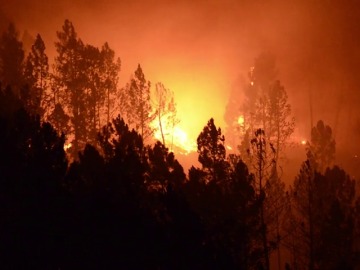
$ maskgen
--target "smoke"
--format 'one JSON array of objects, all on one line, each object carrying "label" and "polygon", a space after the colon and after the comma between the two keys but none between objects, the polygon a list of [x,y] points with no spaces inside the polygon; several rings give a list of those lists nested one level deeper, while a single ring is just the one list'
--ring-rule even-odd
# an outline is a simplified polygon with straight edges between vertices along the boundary
[{"label": "smoke", "polygon": [[[56,37],[56,31],[60,30],[65,19],[72,20],[80,38],[85,42],[99,46],[107,40],[122,61],[121,83],[125,83],[138,64],[142,65],[146,77],[154,83],[161,81],[169,88],[174,90],[183,127],[194,140],[210,117],[214,117],[217,125],[225,128],[224,115],[231,91],[241,91],[241,85],[236,85],[237,77],[245,77],[254,59],[263,51],[271,51],[277,58],[278,76],[288,93],[299,128],[307,136],[310,130],[311,116],[314,122],[321,119],[334,128],[338,145],[348,147],[349,136],[354,140],[360,135],[356,132],[359,121],[359,110],[357,105],[360,100],[358,92],[359,85],[358,78],[360,58],[359,45],[359,10],[356,6],[356,1],[340,1],[336,0],[322,1],[302,0],[292,1],[279,0],[265,1],[261,0],[243,1],[228,0],[222,1],[105,1],[15,0],[2,3],[0,9],[0,27],[8,21],[13,21],[20,31],[27,31],[34,36],[40,32],[46,43],[50,59],[55,55],[54,44]],[[310,115],[310,103],[313,107],[313,116]]]}]

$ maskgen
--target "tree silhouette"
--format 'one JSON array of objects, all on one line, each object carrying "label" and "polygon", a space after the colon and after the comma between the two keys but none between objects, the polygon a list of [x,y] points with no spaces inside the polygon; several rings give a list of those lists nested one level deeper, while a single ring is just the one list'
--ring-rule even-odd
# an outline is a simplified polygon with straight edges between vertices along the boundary
[{"label": "tree silhouette", "polygon": [[[57,32],[58,40],[55,44],[58,54],[55,59],[55,70],[53,78],[52,88],[54,93],[54,105],[55,108],[59,102],[66,115],[70,116],[71,130],[72,145],[71,150],[73,155],[76,159],[78,151],[88,143],[96,144],[96,137],[103,124],[110,121],[110,115],[114,108],[114,98],[116,94],[118,78],[118,74],[120,69],[120,59],[114,60],[115,54],[106,42],[101,49],[91,45],[83,43],[78,37],[74,27],[70,21],[66,20],[61,31]],[[54,111],[52,119],[57,115],[61,115],[57,107],[57,111]],[[65,117],[57,117],[58,122]]]},{"label": "tree silhouette", "polygon": [[17,31],[14,24],[10,23],[6,31],[2,35],[0,41],[0,81],[6,86],[11,86],[15,94],[18,96],[20,95],[20,90],[23,85],[23,72],[24,52],[22,43],[19,39]]},{"label": "tree silhouette", "polygon": [[[286,90],[276,78],[277,72],[275,65],[275,56],[268,52],[262,53],[259,57],[255,59],[254,67],[252,67],[249,76],[249,82],[247,88],[245,88],[245,99],[242,110],[244,117],[244,123],[241,125],[243,141],[247,139],[247,135],[255,132],[259,128],[264,130],[267,141],[273,145],[276,150],[275,155],[276,166],[281,166],[281,158],[284,150],[288,144],[288,140],[294,130],[295,121],[291,114],[291,107],[288,102],[288,98]],[[239,146],[245,160],[246,143],[242,142],[243,146]]]},{"label": "tree silhouette", "polygon": [[101,80],[100,76],[101,62],[101,55],[99,49],[91,45],[86,45],[83,49],[82,53],[83,61],[84,61],[83,68],[87,71],[85,75],[86,77],[86,84],[82,87],[84,87],[84,101],[86,104],[85,109],[87,114],[86,119],[86,126],[85,130],[87,133],[87,142],[95,143],[97,133],[101,126],[100,119],[100,109],[104,103],[106,94],[105,89],[101,88]]},{"label": "tree silhouette", "polygon": [[216,128],[213,119],[210,119],[208,123],[198,137],[199,160],[202,165],[202,169],[191,168],[189,172],[189,181],[186,186],[187,195],[191,204],[195,210],[199,214],[205,225],[205,245],[211,248],[217,267],[224,267],[228,269],[234,267],[237,269],[251,269],[256,267],[262,262],[264,252],[262,246],[261,208],[262,204],[261,199],[258,195],[254,176],[250,174],[246,166],[239,156],[231,155],[226,159],[224,144],[224,138],[221,134],[221,130]]},{"label": "tree silhouette", "polygon": [[148,147],[149,178],[148,182],[151,189],[159,190],[163,192],[167,190],[170,185],[172,189],[179,190],[185,181],[185,175],[182,167],[175,157],[173,153],[169,153],[167,148],[158,141],[153,147]]},{"label": "tree silhouette", "polygon": [[[307,161],[303,165],[298,177],[295,180],[293,194],[293,208],[295,216],[295,225],[299,235],[297,245],[302,252],[298,253],[299,260],[308,265],[310,269],[315,269],[319,267],[322,269],[336,268],[344,262],[352,265],[353,247],[352,241],[354,230],[353,232],[354,217],[355,183],[341,168],[335,167],[326,171],[325,176],[311,169],[311,162]],[[337,231],[334,235],[335,227]]]},{"label": "tree silhouette", "polygon": [[[291,118],[291,109],[285,89],[276,78],[277,74],[275,63],[275,56],[267,51],[254,60],[254,66],[250,69],[249,76],[249,81],[244,90],[245,97],[242,109],[242,121],[239,125],[242,137],[242,142],[238,148],[243,159],[256,176],[258,191],[259,196],[263,198],[262,205],[261,217],[263,228],[262,234],[263,238],[263,246],[265,254],[265,265],[267,269],[270,267],[269,258],[270,252],[273,248],[277,248],[277,254],[278,266],[280,269],[281,261],[281,252],[280,252],[282,215],[285,202],[285,188],[284,183],[280,180],[282,171],[281,160],[283,156],[283,152],[287,145],[289,137],[293,133],[295,124],[294,118]],[[250,135],[255,131],[255,137],[252,141]]]},{"label": "tree silhouette", "polygon": [[287,142],[294,130],[295,122],[294,118],[291,118],[291,107],[288,101],[287,92],[286,94],[285,88],[281,85],[279,81],[275,81],[270,87],[268,94],[268,106],[269,122],[267,125],[269,129],[264,131],[267,132],[269,142],[273,143],[276,150],[275,157],[275,161],[278,166],[279,164],[279,158],[287,144]]},{"label": "tree silhouette", "polygon": [[[290,252],[291,256],[290,263],[286,263],[286,269],[299,269],[301,264],[302,265],[306,266],[306,262],[302,261],[303,254],[300,254],[302,250],[301,247],[301,231],[302,227],[297,225],[300,223],[296,211],[294,208],[295,204],[294,203],[294,198],[293,194],[295,194],[291,185],[286,195],[284,213],[284,218],[282,224],[282,228],[284,232],[282,239],[282,243],[286,249]],[[292,268],[289,266],[292,265]]]},{"label": "tree silhouette", "polygon": [[144,142],[152,136],[153,130],[150,124],[156,117],[152,110],[150,100],[150,82],[145,80],[145,76],[140,65],[139,64],[130,81],[121,91],[120,96],[120,112],[125,118],[130,127],[135,129],[141,136]]},{"label": "tree silhouette", "polygon": [[265,207],[266,192],[265,188],[268,184],[271,177],[271,172],[276,164],[275,165],[274,160],[271,156],[271,152],[273,155],[275,151],[270,143],[270,148],[266,139],[264,130],[258,129],[255,133],[255,137],[251,141],[252,149],[252,153],[254,158],[253,163],[255,174],[256,179],[257,191],[260,201],[261,206],[260,209],[261,233],[262,237],[262,245],[264,254],[265,264],[265,268],[268,269],[270,268],[270,264],[269,255],[270,254],[268,238],[268,229],[267,225],[265,221],[266,212]]},{"label": "tree silhouette", "polygon": [[69,124],[70,118],[65,112],[61,104],[59,103],[57,103],[54,108],[54,109],[50,114],[48,117],[48,119],[53,125],[56,129],[58,131],[67,134],[69,134],[70,129],[70,125]]},{"label": "tree silhouette", "polygon": [[278,267],[280,270],[282,263],[281,253],[282,243],[282,225],[285,212],[284,210],[286,206],[286,199],[285,184],[282,180],[275,165],[273,165],[271,169],[270,175],[264,186],[264,190],[266,195],[264,202],[264,218],[266,225],[267,229],[268,239],[270,250],[275,249],[277,250],[277,259]]},{"label": "tree silhouette", "polygon": [[[99,135],[99,142],[101,150],[104,154],[105,160],[108,164],[107,166],[109,181],[115,184],[115,185],[120,184],[124,187],[131,190],[144,190],[145,186],[144,175],[146,167],[143,161],[144,145],[141,136],[133,130],[130,131],[128,127],[120,116],[112,120],[113,121],[103,128]],[[126,182],[123,182],[122,179],[126,179]]]},{"label": "tree silhouette", "polygon": [[355,180],[350,178],[350,176],[342,169],[335,165],[332,169],[327,169],[324,175],[324,178],[319,178],[319,180],[324,180],[316,183],[319,191],[319,200],[318,204],[324,208],[322,212],[325,216],[321,225],[321,241],[319,263],[322,268],[341,268],[346,266],[349,267],[354,267],[354,252],[353,247],[354,225]]},{"label": "tree silhouette", "polygon": [[[176,111],[176,104],[174,100],[174,93],[170,90],[166,88],[163,84],[159,82],[155,86],[155,92],[154,105],[156,112],[157,120],[161,136],[162,142],[164,146],[170,141],[170,150],[173,146],[173,135],[175,126],[179,123],[179,119],[177,118]],[[165,139],[166,135],[170,135],[164,132],[170,132],[171,139]]]},{"label": "tree silhouette", "polygon": [[243,269],[253,269],[261,260],[261,252],[259,249],[261,230],[260,209],[261,203],[256,193],[254,176],[250,173],[245,163],[238,157],[234,159],[234,156],[232,161],[230,163],[230,174],[227,198],[228,198],[230,207],[235,207],[235,212],[236,224],[235,231],[238,239],[242,240],[231,242],[232,248],[233,255],[236,259],[238,265]]},{"label": "tree silhouette", "polygon": [[[0,224],[0,236],[2,240],[0,245],[1,255],[1,268],[50,268],[57,267],[55,262],[59,262],[59,255],[61,249],[58,242],[60,234],[57,227],[60,223],[61,209],[60,205],[63,192],[62,186],[67,168],[67,162],[64,150],[64,136],[60,136],[49,123],[41,123],[39,117],[30,115],[23,109],[9,105],[16,100],[16,94],[5,93],[1,89],[1,101],[7,103],[0,114],[0,148],[1,152],[0,173],[0,194],[2,218]],[[20,103],[19,99],[16,103]]]},{"label": "tree silhouette", "polygon": [[96,149],[92,145],[87,144],[82,152],[79,153],[79,160],[72,163],[69,169],[67,184],[68,185],[68,189],[74,192],[90,193],[91,194],[98,193],[102,191],[106,188],[105,169],[105,163],[103,158]]},{"label": "tree silhouette", "polygon": [[314,168],[320,172],[325,172],[326,168],[332,165],[334,161],[335,157],[335,146],[336,144],[334,139],[332,136],[332,130],[330,126],[324,124],[323,120],[318,120],[316,127],[313,127],[311,131],[311,140],[307,146],[307,155],[310,160],[313,164]]},{"label": "tree silhouette", "polygon": [[50,100],[47,92],[49,84],[50,75],[49,70],[48,58],[45,52],[45,45],[40,35],[38,34],[33,45],[32,44],[31,50],[26,59],[24,73],[25,82],[27,86],[26,89],[29,93],[26,94],[28,97],[25,104],[28,111],[34,114],[38,114],[42,120],[44,114],[46,110],[50,110],[50,106],[51,100]]},{"label": "tree silhouette", "polygon": [[118,75],[120,71],[121,65],[120,58],[115,59],[115,53],[109,46],[107,42],[101,47],[102,71],[102,81],[101,79],[102,86],[105,90],[106,94],[106,102],[105,107],[106,119],[106,123],[109,123],[115,108],[115,100],[117,92]]},{"label": "tree silhouette", "polygon": [[[264,221],[267,225],[267,231],[272,235],[271,239],[267,239],[268,244],[272,247],[276,247],[278,251],[278,268],[281,263],[280,248],[280,233],[281,213],[284,206],[285,188],[278,173],[282,171],[281,160],[284,150],[288,144],[288,140],[294,130],[295,123],[293,118],[291,118],[291,109],[285,89],[276,78],[275,59],[273,55],[269,53],[263,53],[255,60],[255,64],[248,76],[250,81],[246,93],[247,98],[244,103],[244,114],[245,116],[243,128],[243,140],[239,148],[244,160],[257,176],[259,187],[262,186],[265,197]],[[249,146],[249,132],[255,128],[255,138],[251,141],[252,147]],[[250,149],[254,151],[250,152],[255,158],[248,157],[248,153],[245,153]],[[259,157],[260,151],[264,153]]]},{"label": "tree silhouette", "polygon": [[216,182],[224,180],[226,176],[226,152],[224,144],[225,138],[221,133],[221,129],[215,126],[213,118],[211,118],[203,129],[203,130],[199,135],[197,139],[199,158],[198,156],[198,161],[202,164],[202,169],[208,176],[204,179],[206,183],[212,181]]},{"label": "tree silhouette", "polygon": [[277,71],[275,65],[275,56],[269,52],[263,52],[255,59],[253,68],[252,66],[248,75],[249,82],[244,90],[245,98],[242,110],[243,110],[244,114],[244,128],[247,129],[249,128],[251,133],[255,132],[257,128],[261,128],[265,130],[266,133],[268,133],[267,127],[265,122],[267,113],[266,107],[267,103],[267,96],[269,89],[271,85],[276,79]]},{"label": "tree silhouette", "polygon": [[55,44],[58,55],[56,56],[54,70],[55,68],[55,79],[57,86],[61,89],[59,92],[60,104],[68,109],[70,114],[70,118],[73,130],[74,137],[72,143],[72,147],[75,158],[81,147],[85,145],[87,133],[86,126],[86,118],[87,116],[85,88],[86,78],[82,53],[84,46],[82,41],[78,39],[77,34],[73,25],[69,20],[65,20],[62,31],[57,32],[58,41]]}]

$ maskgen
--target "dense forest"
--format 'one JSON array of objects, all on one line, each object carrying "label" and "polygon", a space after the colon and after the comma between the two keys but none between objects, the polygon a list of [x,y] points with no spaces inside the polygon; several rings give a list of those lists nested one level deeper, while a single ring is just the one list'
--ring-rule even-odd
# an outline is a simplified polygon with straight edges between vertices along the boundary
[{"label": "dense forest", "polygon": [[152,86],[139,63],[127,85],[119,86],[121,63],[107,42],[101,48],[82,42],[71,21],[66,20],[57,34],[56,55],[51,67],[41,35],[37,35],[30,50],[26,52],[13,23],[0,37],[0,212],[0,268],[6,269],[290,269],[358,269],[360,265],[360,202],[355,181],[340,167],[335,164],[336,145],[331,127],[319,119],[311,130],[311,139],[305,143],[306,157],[291,185],[286,186],[281,176],[286,169],[284,150],[291,145],[291,135],[296,124],[293,117],[285,88],[276,77],[275,59],[270,52],[261,53],[255,60],[244,87],[245,100],[236,106],[241,112],[234,112],[231,139],[240,142],[230,154],[222,131],[211,117],[197,137],[198,166],[193,166],[187,173],[175,157],[172,132],[178,123],[174,93],[160,82]]}]

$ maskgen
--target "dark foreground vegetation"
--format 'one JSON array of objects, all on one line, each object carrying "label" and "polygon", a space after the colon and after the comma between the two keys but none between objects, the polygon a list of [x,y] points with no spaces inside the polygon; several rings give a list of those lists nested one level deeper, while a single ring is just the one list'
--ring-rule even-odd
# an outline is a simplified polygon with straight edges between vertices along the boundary
[{"label": "dark foreground vegetation", "polygon": [[[311,170],[311,162],[305,161],[290,191],[282,192],[280,185],[268,183],[260,193],[254,176],[238,156],[226,158],[220,130],[216,128],[211,119],[200,135],[203,140],[199,149],[199,159],[204,167],[200,169],[192,168],[187,179],[182,168],[173,155],[159,142],[152,146],[144,146],[140,135],[129,129],[119,116],[99,134],[99,149],[87,144],[77,160],[69,164],[64,149],[64,136],[58,134],[49,123],[41,123],[37,116],[32,116],[23,109],[20,102],[9,89],[1,89],[0,142],[1,155],[0,176],[0,207],[1,211],[0,230],[0,262],[2,269],[26,268],[47,269],[100,269],[117,267],[127,269],[262,269],[266,253],[271,254],[281,245],[287,246],[290,254],[288,263],[302,269],[310,262],[321,269],[354,269],[357,264],[359,221],[359,204],[355,202],[355,183],[338,166],[328,170],[323,174]],[[283,196],[279,202],[270,196]],[[264,231],[266,236],[266,244],[264,249]]]}]

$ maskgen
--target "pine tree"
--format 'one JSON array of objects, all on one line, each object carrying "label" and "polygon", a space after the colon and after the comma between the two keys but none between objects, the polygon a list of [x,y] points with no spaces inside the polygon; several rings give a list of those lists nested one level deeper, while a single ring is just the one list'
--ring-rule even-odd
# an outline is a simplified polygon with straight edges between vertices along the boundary
[{"label": "pine tree", "polygon": [[238,269],[254,269],[262,260],[261,253],[259,248],[261,245],[261,221],[260,217],[261,207],[261,201],[257,195],[254,175],[250,173],[246,165],[238,155],[230,155],[228,159],[229,165],[229,178],[226,185],[228,190],[225,196],[229,206],[235,208],[235,229],[236,239],[241,239],[241,241],[230,241],[230,244],[233,248],[233,254],[240,268]]},{"label": "pine tree", "polygon": [[268,225],[266,222],[266,217],[267,213],[265,207],[265,201],[267,196],[265,187],[268,185],[272,170],[275,164],[273,156],[275,152],[274,148],[267,142],[264,130],[258,129],[255,133],[255,137],[251,141],[253,161],[252,162],[255,173],[256,185],[256,189],[260,202],[260,215],[261,229],[262,243],[264,258],[265,269],[269,270],[270,266],[270,250],[268,238]]},{"label": "pine tree", "polygon": [[275,65],[275,56],[268,52],[264,52],[257,57],[254,62],[254,66],[250,70],[248,77],[248,83],[245,87],[244,91],[245,99],[241,109],[242,109],[244,117],[244,129],[250,129],[250,133],[252,134],[259,128],[263,129],[268,135],[267,125],[266,127],[267,113],[266,107],[268,100],[267,96],[271,84],[275,81],[277,73]]},{"label": "pine tree", "polygon": [[291,107],[288,101],[288,97],[285,89],[280,83],[280,81],[275,81],[270,87],[268,94],[268,108],[267,108],[269,117],[268,119],[269,123],[267,124],[268,128],[267,133],[268,131],[268,137],[269,142],[273,143],[276,150],[275,157],[276,164],[279,165],[279,159],[283,151],[287,144],[287,142],[294,130],[295,123],[295,119],[291,115]]},{"label": "pine tree", "polygon": [[134,74],[127,85],[121,90],[120,97],[120,110],[121,114],[126,120],[130,128],[134,128],[141,136],[145,143],[153,134],[153,130],[150,124],[155,118],[156,116],[153,112],[150,101],[150,82],[145,80],[145,76],[140,65],[139,64]]},{"label": "pine tree", "polygon": [[73,135],[72,148],[75,158],[81,147],[85,145],[87,132],[86,127],[87,112],[86,103],[86,95],[85,91],[86,77],[84,66],[83,54],[84,46],[83,42],[77,37],[77,34],[73,25],[69,20],[65,20],[64,24],[61,31],[57,33],[58,40],[55,44],[58,55],[56,56],[54,69],[55,71],[55,80],[57,87],[59,87],[58,93],[59,102],[69,113],[73,131]]},{"label": "pine tree", "polygon": [[164,193],[170,188],[173,190],[179,190],[181,186],[185,181],[185,175],[182,167],[178,161],[175,158],[174,154],[171,152],[169,153],[167,148],[158,141],[153,147],[148,147],[148,161],[149,165],[148,186],[150,190],[152,189],[157,190]]},{"label": "pine tree", "polygon": [[225,141],[224,135],[222,135],[220,128],[216,128],[213,117],[211,118],[200,134],[197,139],[198,151],[199,155],[198,160],[202,165],[202,169],[207,176],[205,179],[205,183],[212,182],[216,183],[221,181],[225,179],[226,175],[226,170],[227,166],[226,159],[226,152],[224,143]]},{"label": "pine tree", "polygon": [[106,162],[108,163],[108,168],[109,178],[114,185],[114,189],[122,185],[129,185],[125,187],[131,190],[138,189],[143,189],[145,184],[144,177],[146,165],[144,157],[145,150],[141,136],[135,131],[130,129],[123,119],[119,115],[113,119],[110,123],[104,126],[99,134],[98,139],[100,147]]},{"label": "pine tree", "polygon": [[53,110],[50,112],[47,118],[47,119],[54,127],[59,133],[69,134],[70,128],[70,117],[67,115],[62,106],[60,103],[56,103]]},{"label": "pine tree", "polygon": [[91,45],[86,45],[83,50],[82,55],[84,63],[84,68],[86,71],[86,83],[84,86],[84,99],[85,97],[87,115],[86,119],[86,123],[87,141],[95,145],[96,140],[96,136],[101,127],[100,110],[104,105],[105,101],[106,93],[105,89],[102,86],[101,70],[102,64],[101,54],[99,49]]},{"label": "pine tree", "polygon": [[266,140],[273,145],[276,150],[275,159],[277,166],[281,166],[281,158],[285,149],[288,144],[288,140],[293,132],[295,124],[295,119],[291,115],[291,107],[288,101],[288,97],[285,88],[281,84],[279,80],[276,80],[277,71],[275,67],[275,57],[269,53],[262,53],[255,61],[254,65],[249,74],[249,83],[245,91],[246,98],[243,107],[244,116],[243,135],[249,130],[251,134],[259,128],[265,131]]},{"label": "pine tree", "polygon": [[216,127],[213,119],[210,119],[198,138],[198,148],[199,158],[202,168],[197,168],[192,167],[189,172],[189,181],[186,187],[190,201],[203,222],[205,227],[205,237],[202,245],[215,248],[212,255],[214,262],[215,268],[228,269],[255,269],[261,263],[263,251],[260,246],[261,238],[260,206],[261,206],[260,199],[256,191],[255,179],[239,156],[235,155],[230,155],[227,159],[224,145],[225,139],[221,132],[221,129]]},{"label": "pine tree", "polygon": [[330,126],[324,124],[323,120],[318,120],[316,127],[313,127],[311,131],[311,140],[309,144],[308,142],[307,149],[307,155],[309,159],[313,164],[314,169],[322,173],[325,172],[326,168],[334,164],[335,156],[335,148],[336,144],[334,139],[332,135],[332,130]]},{"label": "pine tree", "polygon": [[20,94],[20,90],[23,85],[23,72],[24,52],[22,43],[19,39],[19,35],[16,29],[14,24],[10,23],[6,31],[2,35],[0,41],[0,80],[5,86],[10,85],[15,93],[19,96]]},{"label": "pine tree", "polygon": [[300,260],[311,269],[337,269],[344,262],[351,265],[353,254],[353,243],[352,245],[354,222],[355,183],[341,168],[337,167],[328,170],[323,174],[316,172],[311,166],[312,162],[306,161],[302,166],[299,174],[294,182],[293,197],[293,212],[296,217],[293,224],[298,233],[298,247]]},{"label": "pine tree", "polygon": [[101,81],[102,87],[104,88],[106,95],[105,107],[106,123],[109,123],[113,115],[115,108],[115,99],[117,91],[117,87],[121,65],[120,57],[115,59],[115,53],[109,46],[106,42],[101,49]]},{"label": "pine tree", "polygon": [[32,44],[31,50],[26,60],[24,73],[25,81],[27,88],[29,92],[28,108],[30,112],[40,115],[42,119],[45,112],[50,109],[50,103],[51,101],[48,95],[48,89],[50,77],[49,70],[48,58],[45,52],[45,45],[40,35],[38,34],[33,45]]},{"label": "pine tree", "polygon": [[[176,111],[176,104],[174,100],[174,92],[167,88],[160,82],[155,85],[155,91],[154,106],[156,110],[156,116],[160,133],[161,134],[162,142],[164,146],[170,141],[170,150],[172,149],[173,143],[173,135],[175,126],[179,123],[179,119],[177,118]],[[171,136],[170,139],[166,139],[167,135]]]},{"label": "pine tree", "polygon": [[281,180],[275,161],[271,167],[270,175],[264,186],[265,195],[266,194],[264,202],[264,218],[267,228],[267,237],[269,245],[271,251],[275,249],[277,253],[277,260],[278,268],[281,269],[282,261],[281,255],[282,235],[283,234],[282,225],[285,212],[284,210],[286,206],[286,202],[285,183]]},{"label": "pine tree", "polygon": [[[294,130],[295,122],[293,117],[291,117],[291,109],[285,89],[276,78],[277,72],[275,65],[275,57],[269,53],[262,53],[255,61],[255,63],[249,74],[249,83],[245,92],[246,99],[243,105],[244,114],[243,135],[243,140],[239,148],[243,158],[249,167],[257,176],[259,187],[261,180],[262,192],[264,192],[263,213],[264,223],[266,226],[266,241],[269,248],[267,257],[272,249],[276,248],[278,252],[278,264],[281,264],[280,248],[281,240],[281,226],[284,206],[285,190],[284,184],[280,178],[281,166],[284,150],[288,144],[289,139]],[[255,130],[256,138],[252,141],[252,145],[257,147],[249,147],[248,143],[251,130]],[[259,164],[259,157],[261,157],[263,164]],[[263,151],[262,156],[259,156],[259,151]],[[248,149],[253,150],[249,156]]]}]

